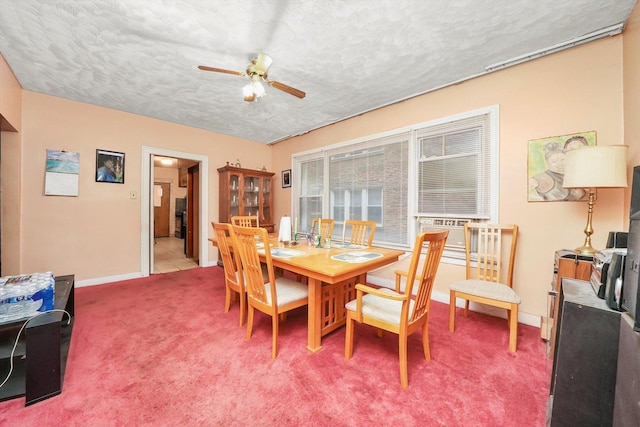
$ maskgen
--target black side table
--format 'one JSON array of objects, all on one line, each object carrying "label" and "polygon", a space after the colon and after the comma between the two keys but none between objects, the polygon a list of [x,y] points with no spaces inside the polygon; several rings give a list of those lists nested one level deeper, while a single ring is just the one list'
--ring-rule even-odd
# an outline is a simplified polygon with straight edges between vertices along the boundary
[{"label": "black side table", "polygon": [[[0,402],[25,395],[26,400],[25,405],[29,405],[61,393],[64,374],[73,326],[74,306],[74,275],[66,275],[55,278],[55,308],[67,311],[72,316],[67,326],[67,315],[59,311],[42,314],[30,321],[27,325],[16,348],[13,359],[14,369],[8,381],[0,390]],[[0,324],[0,382],[4,379],[10,368],[10,362],[11,352],[18,332],[27,318]]]}]

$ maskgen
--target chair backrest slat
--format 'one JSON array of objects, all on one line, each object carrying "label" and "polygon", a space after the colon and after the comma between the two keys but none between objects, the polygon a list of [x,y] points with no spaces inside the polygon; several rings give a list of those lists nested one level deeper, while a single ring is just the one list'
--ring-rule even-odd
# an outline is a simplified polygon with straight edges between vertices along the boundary
[{"label": "chair backrest slat", "polygon": [[[518,226],[514,224],[503,225],[480,223],[466,223],[465,228],[465,250],[467,279],[476,279],[503,283],[512,287],[513,270],[518,231]],[[477,242],[477,251],[473,253],[472,242]],[[506,275],[503,264],[507,267]]]},{"label": "chair backrest slat", "polygon": [[[335,223],[335,220],[326,218],[314,218],[312,221],[311,234],[318,232],[321,236],[323,243],[325,238],[329,238],[332,236]],[[316,230],[318,226],[320,229]],[[321,224],[320,228],[318,224]]]},{"label": "chair backrest slat", "polygon": [[[414,304],[412,312],[403,315],[408,315],[408,321],[413,322],[428,314],[429,307],[436,274],[438,269],[449,231],[446,230],[435,232],[425,232],[417,236],[409,269],[407,273],[407,279],[405,293],[410,299],[412,296],[412,292],[416,282],[418,287],[414,299]],[[425,243],[428,244],[426,257],[420,270],[419,265],[422,252]]]},{"label": "chair backrest slat", "polygon": [[[245,285],[248,297],[253,299],[265,305],[269,305],[273,307],[277,307],[277,298],[275,290],[275,279],[267,232],[265,228],[232,226],[233,228],[242,263],[243,271],[245,275]],[[267,267],[269,276],[269,288],[266,287],[262,270],[262,263],[258,249],[257,242],[263,242],[263,247],[259,249],[265,251],[265,263]]]},{"label": "chair backrest slat", "polygon": [[234,226],[249,227],[257,227],[259,226],[258,217],[256,216],[232,216],[231,221]]},{"label": "chair backrest slat", "polygon": [[227,223],[216,223],[212,222],[217,245],[222,259],[225,278],[229,281],[242,285],[243,281],[242,274],[239,274],[240,268],[240,258],[237,251],[233,252],[231,250],[233,229],[231,225]]},{"label": "chair backrest slat", "polygon": [[[342,238],[342,242],[345,243],[368,246],[372,246],[373,239],[375,234],[376,225],[375,221],[346,220],[344,224]],[[350,229],[349,239],[346,238],[347,229]]]}]

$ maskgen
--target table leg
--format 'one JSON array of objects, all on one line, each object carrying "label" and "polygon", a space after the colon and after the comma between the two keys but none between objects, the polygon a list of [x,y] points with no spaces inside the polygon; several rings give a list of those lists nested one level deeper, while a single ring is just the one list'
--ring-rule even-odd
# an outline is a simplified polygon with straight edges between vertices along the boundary
[{"label": "table leg", "polygon": [[309,277],[308,280],[309,298],[308,303],[308,342],[307,349],[312,352],[318,352],[321,348],[321,318],[322,314],[321,309],[321,299],[322,281]]}]

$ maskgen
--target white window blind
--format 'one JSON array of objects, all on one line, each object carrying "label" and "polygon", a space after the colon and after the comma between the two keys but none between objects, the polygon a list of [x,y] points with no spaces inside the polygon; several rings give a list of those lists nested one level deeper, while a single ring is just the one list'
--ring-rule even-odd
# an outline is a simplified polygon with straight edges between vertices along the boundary
[{"label": "white window blind", "polygon": [[491,181],[491,170],[497,166],[490,145],[490,122],[488,113],[417,130],[418,163],[417,168],[418,191],[417,204],[417,216],[470,218],[485,219],[490,218],[492,202]]},{"label": "white window blind", "polygon": [[[299,230],[303,232],[310,230],[313,218],[319,217],[323,216],[324,173],[324,158],[312,158],[303,160],[298,164],[298,172],[294,177],[294,184],[299,182],[299,198],[298,215],[300,219]],[[300,178],[296,180],[296,175]]]}]

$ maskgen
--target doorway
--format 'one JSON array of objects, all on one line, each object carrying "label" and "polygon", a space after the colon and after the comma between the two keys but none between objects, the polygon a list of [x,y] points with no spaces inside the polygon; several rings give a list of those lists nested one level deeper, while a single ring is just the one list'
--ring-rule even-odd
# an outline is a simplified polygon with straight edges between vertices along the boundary
[{"label": "doorway", "polygon": [[[155,219],[154,190],[156,181],[154,175],[154,157],[157,156],[188,160],[198,165],[198,174],[189,175],[189,179],[193,180],[188,190],[193,192],[192,198],[199,201],[193,208],[194,218],[193,230],[197,233],[193,238],[195,246],[194,252],[198,255],[195,263],[199,266],[207,266],[208,260],[208,240],[206,224],[208,220],[208,174],[208,158],[201,155],[152,147],[142,146],[142,170],[140,199],[141,203],[141,273],[144,278],[154,271]],[[174,238],[171,234],[168,238]]]},{"label": "doorway", "polygon": [[179,159],[153,155],[154,169],[154,188],[153,192],[154,218],[154,243],[152,252],[153,266],[149,274],[158,274],[191,269],[198,266],[197,235],[197,225],[199,217],[197,201],[199,197],[198,187],[199,183],[197,179],[187,179],[188,170],[200,163],[192,160]]}]

